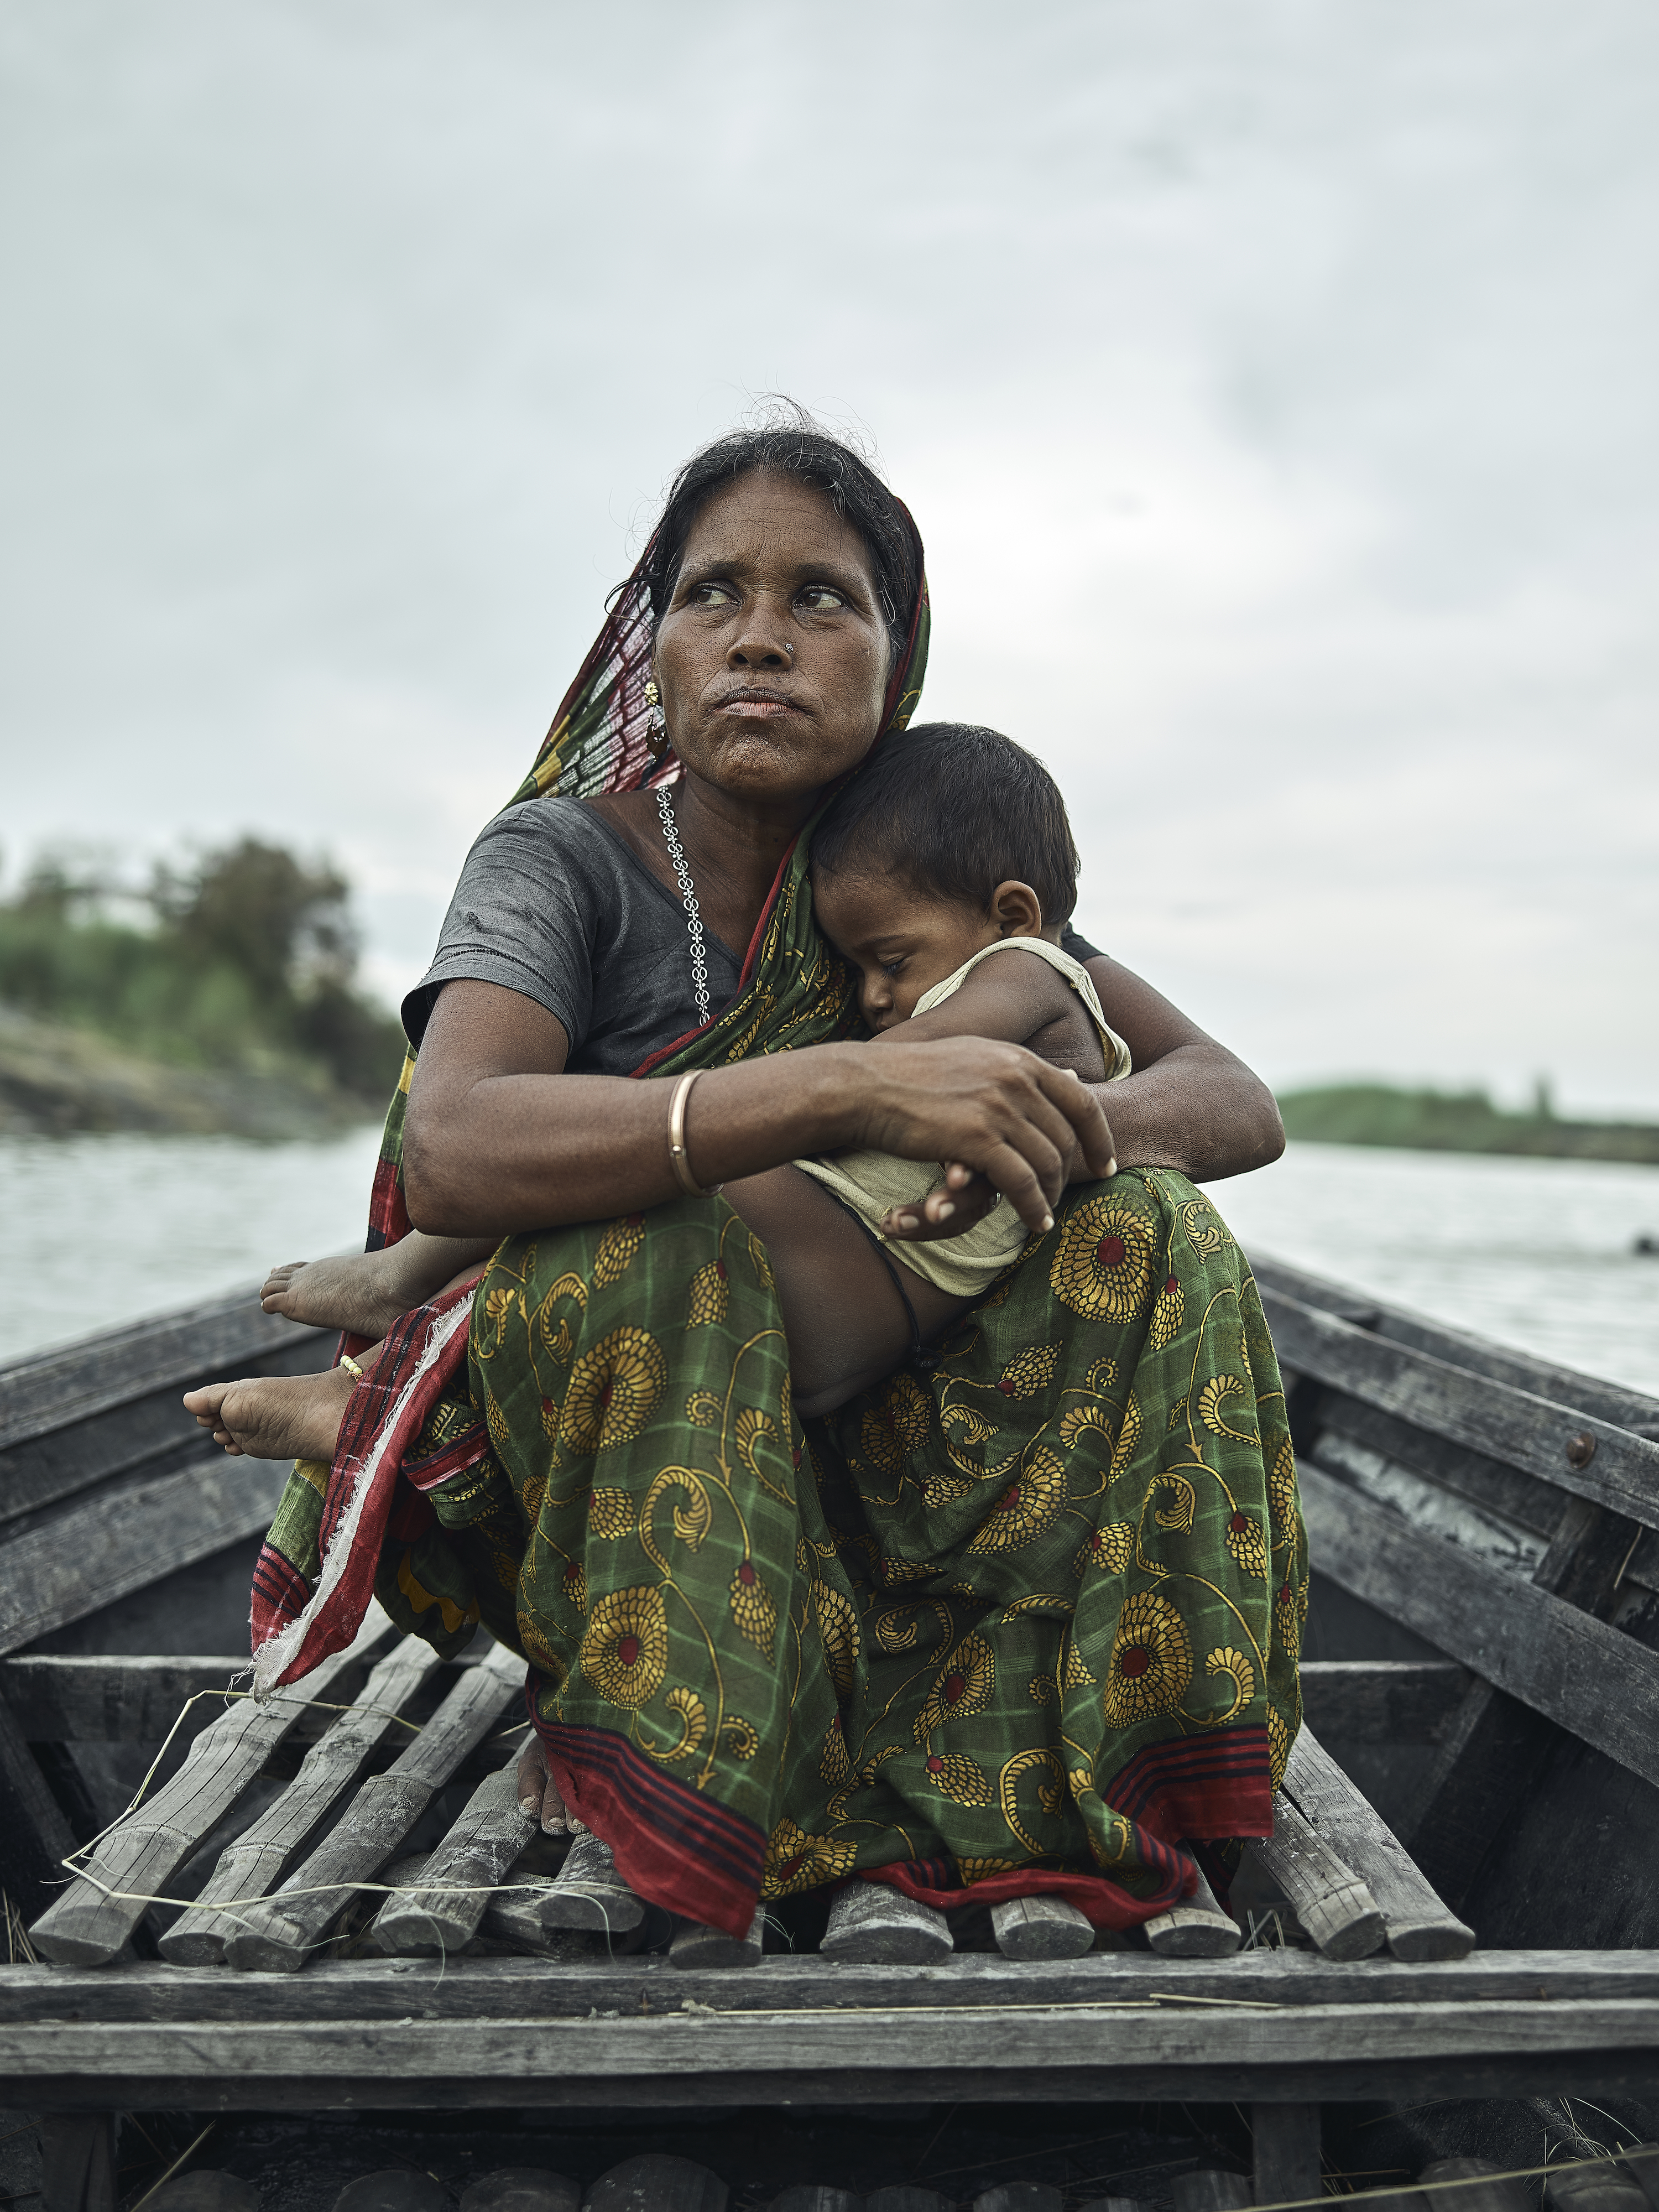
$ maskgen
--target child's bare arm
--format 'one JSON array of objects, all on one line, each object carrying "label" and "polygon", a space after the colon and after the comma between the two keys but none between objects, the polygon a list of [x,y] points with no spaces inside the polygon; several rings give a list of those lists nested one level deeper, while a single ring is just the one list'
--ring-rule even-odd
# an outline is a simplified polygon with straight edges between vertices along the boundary
[{"label": "child's bare arm", "polygon": [[[975,968],[956,994],[934,1010],[883,1031],[875,1042],[896,1036],[919,1041],[967,1036],[985,1036],[1023,1045],[1052,1065],[1069,1069],[1085,1082],[1103,1083],[1107,1073],[1099,1036],[1085,1005],[1060,973],[1037,954],[1012,947]],[[900,1243],[939,1241],[960,1233],[983,1217],[996,1203],[996,1193],[964,1167],[951,1163],[941,1182],[918,1206],[895,1209],[882,1222],[883,1232]]]},{"label": "child's bare arm", "polygon": [[1107,1072],[1098,1036],[1084,1002],[1060,973],[1036,954],[1014,947],[980,963],[951,997],[929,1012],[896,1024],[875,1041],[900,1036],[912,1042],[971,1036],[1022,1044],[1051,1065],[1072,1068],[1085,1081],[1103,1082]]}]

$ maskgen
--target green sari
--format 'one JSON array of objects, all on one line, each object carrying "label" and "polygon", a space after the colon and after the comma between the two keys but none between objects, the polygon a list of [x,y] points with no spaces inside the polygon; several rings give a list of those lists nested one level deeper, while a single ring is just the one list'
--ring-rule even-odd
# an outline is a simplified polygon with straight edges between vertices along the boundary
[{"label": "green sari", "polygon": [[[1173,1170],[1136,1169],[1073,1191],[983,1300],[920,1362],[823,1419],[803,1424],[792,1407],[787,1346],[766,1251],[720,1197],[687,1198],[638,1215],[507,1239],[472,1295],[410,1316],[349,1407],[334,1468],[295,1469],[255,1581],[261,1680],[292,1681],[353,1632],[372,1589],[407,1629],[458,1649],[480,1621],[527,1657],[529,1708],[566,1802],[613,1845],[621,1873],[644,1896],[696,1919],[742,1933],[757,1903],[864,1875],[945,1907],[1050,1891],[1116,1929],[1164,1911],[1193,1886],[1195,1851],[1224,1883],[1230,1840],[1272,1832],[1271,1796],[1300,1720],[1297,1656],[1308,1574],[1282,1386],[1249,1266],[1208,1201]],[[813,922],[805,834],[784,865],[731,1007],[637,1071],[665,1075],[857,1033],[851,983]],[[602,633],[524,790],[617,788],[653,775],[637,706],[649,631],[637,589]],[[908,720],[926,659],[926,590],[889,697],[884,728]],[[401,1111],[406,1070],[376,1189],[378,1236],[400,1234]]]}]

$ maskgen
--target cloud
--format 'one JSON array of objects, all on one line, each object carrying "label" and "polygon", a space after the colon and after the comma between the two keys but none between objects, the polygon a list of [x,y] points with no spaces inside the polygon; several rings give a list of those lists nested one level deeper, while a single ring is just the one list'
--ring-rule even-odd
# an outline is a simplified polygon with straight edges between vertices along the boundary
[{"label": "cloud", "polygon": [[1644,105],[1659,31],[1638,0],[1568,15],[1544,4],[1097,0],[1014,18],[984,0],[802,15],[736,3],[592,11],[512,0],[462,13],[427,0],[225,11],[206,0],[64,0],[0,20],[10,99],[0,276],[14,310],[0,397],[14,439],[3,584],[15,626],[3,684],[9,856],[72,833],[152,849],[252,828],[338,853],[362,886],[376,981],[393,992],[419,972],[470,836],[515,783],[678,460],[775,387],[867,426],[927,537],[939,619],[927,710],[1001,722],[1052,760],[1077,812],[1090,927],[1278,1079],[1362,1068],[1516,1085],[1547,1068],[1565,1103],[1659,1108],[1659,1051],[1631,1013],[1652,997],[1657,317],[1639,283],[1659,166]]}]

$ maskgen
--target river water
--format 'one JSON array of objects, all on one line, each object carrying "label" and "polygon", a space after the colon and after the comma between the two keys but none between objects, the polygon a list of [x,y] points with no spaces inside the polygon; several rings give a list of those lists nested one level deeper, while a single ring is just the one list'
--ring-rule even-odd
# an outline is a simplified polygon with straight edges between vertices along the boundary
[{"label": "river water", "polygon": [[380,1133],[378,1123],[325,1140],[264,1144],[237,1138],[113,1133],[0,1139],[0,1360],[258,1282],[269,1264],[362,1245]]},{"label": "river water", "polygon": [[[1298,1144],[1272,1168],[1213,1188],[1212,1194],[1246,1249],[1291,1261],[1492,1338],[1659,1394],[1659,1259],[1634,1253],[1638,1235],[1659,1238],[1659,1169],[1573,1161],[1510,1159]],[[238,1139],[116,1135],[0,1139],[0,1360],[256,1281],[269,1263],[359,1244],[380,1133],[371,1126],[329,1141],[267,1145]]]},{"label": "river water", "polygon": [[1659,1242],[1659,1168],[1585,1161],[1525,1159],[1307,1144],[1292,1146],[1272,1169],[1213,1187],[1210,1194],[1247,1249],[1290,1261],[1514,1347],[1659,1395],[1659,1258],[1634,1251],[1639,1235]]}]

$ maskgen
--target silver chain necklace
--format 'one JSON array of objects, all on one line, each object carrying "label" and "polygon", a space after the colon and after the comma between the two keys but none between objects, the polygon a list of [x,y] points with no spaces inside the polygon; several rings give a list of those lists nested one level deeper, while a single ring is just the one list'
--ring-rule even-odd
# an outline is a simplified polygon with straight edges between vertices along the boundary
[{"label": "silver chain necklace", "polygon": [[710,1012],[708,975],[699,906],[686,859],[677,830],[668,787],[659,785],[655,792],[663,832],[686,915],[690,944],[690,971],[700,1027],[707,1024]]}]

